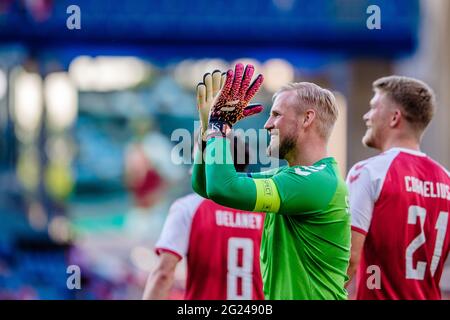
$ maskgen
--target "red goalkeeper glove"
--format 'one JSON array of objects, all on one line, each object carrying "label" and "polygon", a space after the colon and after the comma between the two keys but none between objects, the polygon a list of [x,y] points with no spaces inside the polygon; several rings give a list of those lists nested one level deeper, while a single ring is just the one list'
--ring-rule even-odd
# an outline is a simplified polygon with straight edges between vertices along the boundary
[{"label": "red goalkeeper glove", "polygon": [[253,98],[258,91],[263,81],[263,76],[259,74],[250,86],[250,83],[254,73],[254,69],[253,65],[247,65],[244,71],[244,64],[238,63],[235,67],[235,71],[231,70],[226,73],[226,78],[222,88],[212,107],[209,118],[209,131],[219,132],[224,136],[228,133],[236,122],[244,118],[261,112],[264,107],[260,104],[254,104],[248,105],[249,101]]}]

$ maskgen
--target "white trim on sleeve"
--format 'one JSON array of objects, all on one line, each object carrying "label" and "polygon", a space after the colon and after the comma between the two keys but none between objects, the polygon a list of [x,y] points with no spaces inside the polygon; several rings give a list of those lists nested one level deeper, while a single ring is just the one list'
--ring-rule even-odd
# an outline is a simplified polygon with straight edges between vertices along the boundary
[{"label": "white trim on sleeve", "polygon": [[192,193],[175,201],[170,208],[169,212],[160,236],[155,246],[156,252],[163,251],[171,251],[182,257],[186,256],[189,244],[190,233],[193,217],[199,206],[205,199],[196,194]]},{"label": "white trim on sleeve", "polygon": [[400,152],[399,148],[393,148],[379,155],[357,163],[350,170],[346,180],[349,192],[349,202],[351,217],[351,222],[352,226],[362,230],[368,232],[371,223],[374,206],[379,197],[384,184],[385,179],[389,169],[393,161]]}]

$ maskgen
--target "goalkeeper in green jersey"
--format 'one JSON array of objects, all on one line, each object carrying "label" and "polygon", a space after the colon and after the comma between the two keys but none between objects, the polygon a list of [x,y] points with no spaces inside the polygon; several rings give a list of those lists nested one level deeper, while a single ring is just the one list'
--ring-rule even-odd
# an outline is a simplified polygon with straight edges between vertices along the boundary
[{"label": "goalkeeper in green jersey", "polygon": [[197,88],[198,106],[202,123],[202,152],[197,152],[192,179],[193,188],[199,194],[225,206],[243,210],[267,212],[261,246],[261,271],[263,279],[265,298],[270,299],[347,299],[347,294],[344,285],[347,280],[346,272],[350,255],[350,219],[348,211],[346,186],[339,174],[336,161],[327,155],[327,143],[338,114],[335,98],[331,92],[314,84],[305,82],[286,85],[275,94],[270,116],[265,125],[271,136],[268,154],[287,160],[289,166],[260,173],[245,174],[237,173],[231,160],[230,143],[227,135],[238,120],[261,111],[263,106],[248,104],[260,87],[264,77],[260,75],[250,84],[254,71],[254,66],[237,64],[234,71],[230,70],[221,77],[220,72],[205,75],[204,80]]}]

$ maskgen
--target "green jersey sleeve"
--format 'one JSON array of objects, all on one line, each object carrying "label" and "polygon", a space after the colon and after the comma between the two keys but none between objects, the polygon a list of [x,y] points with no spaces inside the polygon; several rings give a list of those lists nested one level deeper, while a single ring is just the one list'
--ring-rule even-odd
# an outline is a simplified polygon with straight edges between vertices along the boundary
[{"label": "green jersey sleeve", "polygon": [[200,140],[196,142],[198,145],[197,151],[194,155],[194,163],[192,168],[192,172],[191,181],[193,190],[198,194],[204,198],[207,198],[206,180],[205,169],[205,163],[203,158],[203,154],[205,150],[206,146],[206,142]]},{"label": "green jersey sleeve", "polygon": [[325,208],[331,200],[336,190],[337,184],[337,179],[335,171],[327,161],[320,161],[312,166],[298,166],[281,168],[268,174],[260,174],[255,178],[251,178],[246,174],[240,175],[236,173],[231,157],[228,139],[220,138],[213,138],[208,141],[205,158],[206,188],[207,197],[214,201],[225,206],[248,211],[260,211],[295,215],[316,213]]},{"label": "green jersey sleeve", "polygon": [[255,179],[250,177],[246,174],[238,174],[235,169],[232,159],[228,139],[219,137],[221,138],[213,138],[208,141],[205,154],[206,192],[209,199],[228,207],[249,211],[254,211],[277,212],[279,207],[279,197],[274,182],[270,179]]},{"label": "green jersey sleeve", "polygon": [[[198,194],[205,198],[208,198],[207,192],[206,185],[205,164],[202,158],[202,154],[205,148],[205,143],[203,142],[194,156],[194,165],[193,163],[191,182],[193,190]],[[280,168],[276,168],[261,172],[248,173],[238,172],[236,173],[238,177],[247,177],[257,179],[263,179],[270,178],[280,170]]]},{"label": "green jersey sleeve", "polygon": [[193,190],[202,197],[207,198],[206,180],[205,171],[205,164],[202,158],[202,154],[203,152],[201,147],[194,156],[194,165],[193,165],[191,181]]}]

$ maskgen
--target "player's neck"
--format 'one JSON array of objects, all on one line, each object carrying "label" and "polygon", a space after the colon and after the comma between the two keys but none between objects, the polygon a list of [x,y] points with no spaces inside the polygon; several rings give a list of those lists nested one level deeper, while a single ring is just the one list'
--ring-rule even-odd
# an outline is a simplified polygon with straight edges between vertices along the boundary
[{"label": "player's neck", "polygon": [[285,158],[289,165],[290,166],[310,166],[322,159],[328,156],[326,145],[321,143],[311,143],[304,147],[303,148],[299,147],[293,152],[285,156]]},{"label": "player's neck", "polygon": [[398,138],[394,139],[387,139],[383,145],[381,149],[382,153],[390,149],[395,148],[401,148],[413,150],[418,151],[420,151],[420,144],[416,139],[408,138]]}]

